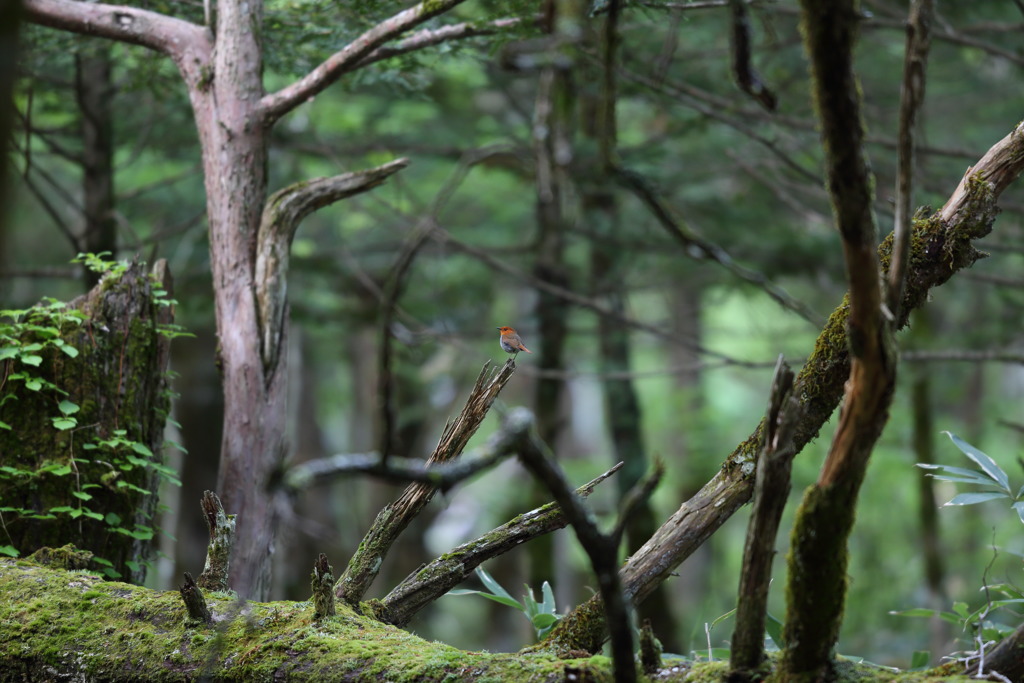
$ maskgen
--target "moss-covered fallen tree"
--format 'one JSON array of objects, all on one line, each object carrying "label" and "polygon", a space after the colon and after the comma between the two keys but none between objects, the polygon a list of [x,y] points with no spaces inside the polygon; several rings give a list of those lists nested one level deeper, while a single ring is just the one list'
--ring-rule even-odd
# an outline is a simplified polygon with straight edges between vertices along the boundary
[{"label": "moss-covered fallen tree", "polygon": [[[91,574],[48,567],[25,560],[0,559],[0,677],[0,681],[185,681],[203,679],[247,682],[277,680],[304,681],[614,681],[610,659],[601,655],[577,659],[560,659],[549,653],[502,653],[468,652],[437,642],[428,642],[408,632],[363,616],[339,600],[336,616],[315,621],[313,602],[243,602],[227,593],[206,593],[206,599],[214,619],[209,626],[190,621],[180,594],[103,580]],[[644,680],[673,681],[719,680],[727,673],[727,662],[691,664],[670,660]],[[846,662],[836,669],[841,679],[890,681],[968,680],[963,676],[942,677],[943,670],[898,675],[890,671]]]}]

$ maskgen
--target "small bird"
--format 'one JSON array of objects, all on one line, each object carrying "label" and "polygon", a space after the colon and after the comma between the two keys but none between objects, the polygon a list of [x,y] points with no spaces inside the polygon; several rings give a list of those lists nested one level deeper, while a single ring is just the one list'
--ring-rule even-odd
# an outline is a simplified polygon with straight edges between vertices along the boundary
[{"label": "small bird", "polygon": [[516,355],[521,351],[528,353],[533,353],[527,348],[526,348],[517,332],[513,328],[506,326],[496,328],[500,331],[499,343],[502,349],[507,353]]}]

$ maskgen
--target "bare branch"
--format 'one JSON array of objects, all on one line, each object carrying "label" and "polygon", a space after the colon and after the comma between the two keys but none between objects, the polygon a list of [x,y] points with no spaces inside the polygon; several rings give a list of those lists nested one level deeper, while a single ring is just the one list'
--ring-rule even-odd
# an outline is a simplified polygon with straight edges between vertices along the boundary
[{"label": "bare branch", "polygon": [[435,487],[444,492],[460,482],[493,465],[512,454],[508,451],[494,450],[489,444],[473,452],[462,462],[437,465],[427,465],[420,459],[391,456],[385,460],[377,453],[339,454],[304,462],[289,469],[284,477],[284,487],[290,491],[298,491],[319,483],[328,482],[340,477],[356,474],[365,474],[396,483],[420,482]]},{"label": "bare branch", "polygon": [[768,111],[774,111],[777,106],[777,97],[762,81],[760,76],[753,67],[749,15],[747,9],[747,3],[743,0],[729,0],[730,12],[732,64],[734,76],[740,89],[750,95]]},{"label": "bare branch", "polygon": [[[380,512],[350,561],[335,590],[337,596],[352,605],[357,605],[379,572],[381,563],[395,541],[412,520],[433,497],[437,487],[424,483],[414,483],[409,486],[394,503],[388,505]],[[428,465],[450,461],[460,456],[466,444],[479,427],[497,396],[514,373],[515,365],[510,358],[499,371],[491,373],[489,362],[484,365],[467,402],[459,416],[447,425],[437,446],[428,461]],[[519,443],[519,432],[530,426],[517,423],[510,423],[492,437],[492,450],[506,450]]]},{"label": "bare branch", "polygon": [[632,171],[620,169],[617,174],[621,182],[636,194],[639,199],[644,203],[668,234],[684,247],[685,253],[690,254],[690,248],[696,248],[704,256],[719,264],[731,273],[746,282],[757,285],[770,297],[785,308],[794,312],[810,323],[820,326],[823,322],[820,316],[803,303],[793,298],[783,289],[773,283],[763,274],[735,263],[723,248],[696,234],[672,210],[656,192],[645,178]]},{"label": "bare branch", "polygon": [[524,18],[512,17],[494,20],[482,23],[466,22],[444,26],[436,29],[423,29],[413,33],[391,46],[383,46],[376,49],[360,61],[351,71],[377,62],[444,43],[467,38],[491,35],[518,26],[524,22]]},{"label": "bare branch", "polygon": [[893,315],[899,315],[898,308],[901,302],[909,253],[909,242],[912,214],[912,190],[914,170],[916,126],[919,111],[924,101],[926,64],[930,42],[930,30],[933,7],[932,0],[914,0],[911,6],[908,24],[899,116],[898,160],[893,248],[893,253],[890,265],[886,303]]},{"label": "bare branch", "polygon": [[318,94],[345,74],[358,68],[383,44],[410,29],[461,4],[464,0],[427,0],[402,11],[381,22],[365,32],[319,65],[299,80],[274,93],[264,96],[257,107],[258,115],[264,126],[268,127],[297,106]]},{"label": "bare branch", "polygon": [[[546,446],[533,434],[523,446],[519,454],[521,462],[550,492],[568,520],[588,557],[597,580],[604,607],[605,621],[609,628],[613,663],[615,668],[615,680],[627,682],[637,680],[632,651],[632,631],[629,619],[629,606],[623,590],[618,568],[617,552],[619,539],[611,534],[602,534],[591,514],[582,501],[568,485],[562,471]],[[660,473],[650,478],[655,484]]]},{"label": "bare branch", "polygon": [[28,20],[36,24],[80,34],[94,36],[132,44],[140,45],[170,56],[181,66],[187,53],[196,49],[208,55],[212,39],[205,28],[186,21],[155,12],[124,5],[116,5],[68,0],[25,0],[24,7]]},{"label": "bare branch", "polygon": [[271,369],[276,367],[286,305],[286,285],[292,239],[301,221],[312,212],[341,200],[370,190],[380,185],[392,175],[408,165],[408,159],[400,158],[373,169],[295,183],[274,193],[265,204],[257,237],[256,278],[256,296],[260,314],[261,348],[264,368]]},{"label": "bare branch", "polygon": [[[374,609],[377,619],[400,627],[405,626],[416,613],[470,576],[482,562],[501,555],[534,538],[566,526],[568,522],[557,503],[553,502],[526,513],[474,540],[459,546],[415,572],[396,586]],[[585,499],[597,485],[622,468],[621,462],[575,491],[577,495]]]}]

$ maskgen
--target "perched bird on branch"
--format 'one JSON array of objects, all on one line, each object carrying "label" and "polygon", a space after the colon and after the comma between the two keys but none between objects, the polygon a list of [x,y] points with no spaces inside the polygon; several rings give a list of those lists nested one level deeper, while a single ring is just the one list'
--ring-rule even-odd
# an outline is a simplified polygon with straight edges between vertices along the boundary
[{"label": "perched bird on branch", "polygon": [[500,331],[499,343],[502,349],[507,353],[516,355],[521,351],[528,353],[533,353],[527,348],[526,348],[517,332],[513,328],[506,326],[496,328]]}]

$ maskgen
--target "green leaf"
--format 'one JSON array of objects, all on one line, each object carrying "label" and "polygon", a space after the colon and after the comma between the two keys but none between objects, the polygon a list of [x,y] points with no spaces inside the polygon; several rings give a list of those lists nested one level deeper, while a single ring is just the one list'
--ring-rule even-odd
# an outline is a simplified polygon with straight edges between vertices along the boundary
[{"label": "green leaf", "polygon": [[59,506],[55,507],[49,509],[50,512],[57,513],[68,513],[78,509],[68,506]]},{"label": "green leaf", "polygon": [[121,523],[122,519],[120,516],[115,513],[111,512],[105,516],[106,523],[112,526],[117,526]]},{"label": "green leaf", "polygon": [[508,592],[492,577],[479,565],[475,570],[475,572],[485,586],[492,594],[506,598],[512,602],[519,606],[518,602],[514,600]]},{"label": "green leaf", "polygon": [[0,429],[4,429],[11,430],[12,428],[8,423],[1,421],[0,422]]},{"label": "green leaf", "polygon": [[555,614],[556,608],[554,594],[549,582],[545,581],[542,585],[542,591],[543,601],[540,608],[543,613],[550,614]]},{"label": "green leaf", "polygon": [[79,354],[78,349],[72,346],[65,344],[60,347],[61,351],[71,358],[76,358]]},{"label": "green leaf", "polygon": [[16,557],[20,556],[20,552],[13,546],[9,545],[0,546],[0,554],[6,555],[12,557]]},{"label": "green leaf", "polygon": [[766,616],[766,621],[765,628],[768,635],[777,648],[783,649],[785,641],[783,637],[783,625],[781,621],[769,613]]},{"label": "green leaf", "polygon": [[911,669],[926,669],[930,661],[930,651],[926,650],[918,650],[913,652],[911,659],[910,666]]},{"label": "green leaf", "polygon": [[125,562],[125,566],[133,572],[137,572],[140,570],[141,566],[138,562],[127,560]]},{"label": "green leaf", "polygon": [[1008,498],[1007,494],[999,492],[973,492],[959,494],[943,505],[945,506],[957,506],[977,504],[1001,498]]},{"label": "green leaf", "polygon": [[34,378],[26,379],[25,386],[29,391],[39,391],[42,387],[42,383],[40,379]]},{"label": "green leaf", "polygon": [[978,449],[964,441],[951,432],[946,431],[944,432],[963,453],[974,462],[994,481],[1004,490],[1009,494],[1010,490],[1007,474],[1003,471],[993,459]]},{"label": "green leaf", "polygon": [[99,521],[103,521],[103,514],[96,512],[83,508],[82,513],[86,516],[92,519]]},{"label": "green leaf", "polygon": [[113,563],[105,558],[99,557],[94,557],[93,562],[99,565],[109,567],[113,567]]},{"label": "green leaf", "polygon": [[137,442],[132,442],[131,447],[136,453],[143,455],[147,457],[152,457],[153,455],[152,451],[148,447],[141,443]]},{"label": "green leaf", "polygon": [[[5,346],[0,349],[0,361],[9,359],[15,357],[19,351],[19,347],[15,346]],[[4,546],[7,547],[12,547],[10,546]]]},{"label": "green leaf", "polygon": [[547,628],[553,625],[559,621],[559,617],[549,613],[539,613],[531,619],[533,626],[537,629]]},{"label": "green leaf", "polygon": [[483,597],[515,609],[526,612],[524,606],[512,598],[507,596],[497,595],[490,593],[478,591],[477,593]]},{"label": "green leaf", "polygon": [[30,366],[37,367],[42,363],[43,359],[41,356],[34,354],[28,354],[20,356],[20,361],[25,364]]},{"label": "green leaf", "polygon": [[51,418],[54,428],[62,431],[73,428],[77,426],[77,419],[72,417],[62,417],[58,418]]},{"label": "green leaf", "polygon": [[57,476],[64,476],[70,473],[72,469],[70,465],[64,465],[54,469],[51,473]]},{"label": "green leaf", "polygon": [[65,415],[72,415],[80,411],[80,407],[76,404],[66,399],[61,401],[58,405],[58,409]]},{"label": "green leaf", "polygon": [[1018,513],[1020,519],[1024,524],[1024,502],[1020,501],[1013,503],[1011,507]]},{"label": "green leaf", "polygon": [[81,491],[72,491],[71,494],[77,498],[82,499],[80,500],[86,501],[90,500],[94,497],[92,495]]}]

